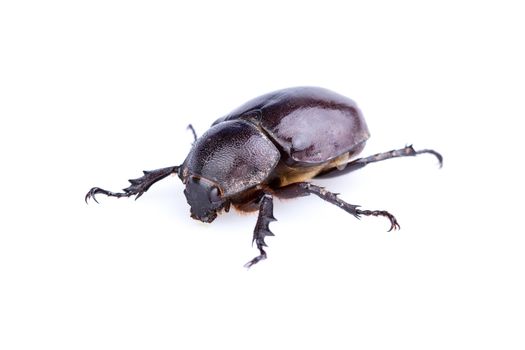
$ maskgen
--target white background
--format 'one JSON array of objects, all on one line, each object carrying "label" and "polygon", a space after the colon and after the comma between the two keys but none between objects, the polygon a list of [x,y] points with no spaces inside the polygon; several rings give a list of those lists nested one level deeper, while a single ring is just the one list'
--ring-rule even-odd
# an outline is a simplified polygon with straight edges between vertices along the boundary
[{"label": "white background", "polygon": [[[4,1],[0,6],[0,147],[1,156],[0,273],[0,349],[525,349],[523,190],[523,134],[525,78],[524,15],[518,1],[364,2],[250,2],[90,1]],[[300,85],[324,86],[355,99],[366,116],[372,136],[363,154],[368,155],[413,143],[416,148],[436,148],[446,159],[441,171],[432,156],[393,160],[371,166],[341,178],[317,181],[348,201],[370,209],[387,209],[396,215],[403,229],[387,233],[388,221],[377,217],[358,220],[315,197],[274,203],[277,221],[270,226],[277,237],[267,238],[269,259],[247,271],[241,266],[258,253],[250,244],[256,216],[231,213],[208,225],[191,220],[180,182],[174,176],[156,185],[139,200],[100,198],[101,205],[84,203],[84,195],[92,185],[114,190],[127,186],[126,179],[141,176],[141,170],[180,164],[190,149],[191,135],[184,127],[191,122],[201,134],[215,120],[252,97],[276,89]]]}]

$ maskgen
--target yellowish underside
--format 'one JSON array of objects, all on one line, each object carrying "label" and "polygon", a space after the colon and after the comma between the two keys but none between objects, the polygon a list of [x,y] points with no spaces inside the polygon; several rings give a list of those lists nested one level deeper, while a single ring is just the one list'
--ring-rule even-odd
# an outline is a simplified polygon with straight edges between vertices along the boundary
[{"label": "yellowish underside", "polygon": [[308,168],[300,167],[302,168],[294,168],[285,166],[281,169],[277,169],[281,181],[280,186],[285,186],[293,183],[302,182],[306,181],[314,177],[320,173],[325,170],[331,169],[344,164],[348,163],[349,159],[349,152],[347,152],[342,155],[334,159],[328,163]]}]

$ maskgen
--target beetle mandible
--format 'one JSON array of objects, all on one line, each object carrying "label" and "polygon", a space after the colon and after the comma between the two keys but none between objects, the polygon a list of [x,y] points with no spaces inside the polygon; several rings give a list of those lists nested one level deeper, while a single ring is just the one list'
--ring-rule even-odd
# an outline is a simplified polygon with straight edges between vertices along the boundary
[{"label": "beetle mandible", "polygon": [[363,149],[370,135],[368,128],[361,112],[353,100],[326,89],[315,87],[295,87],[272,92],[251,100],[213,123],[210,129],[198,139],[191,125],[195,141],[183,164],[144,172],[144,176],[130,180],[131,185],[120,192],[112,192],[94,186],[85,196],[86,202],[97,194],[115,197],[129,197],[135,195],[136,200],[155,183],[171,174],[177,174],[185,186],[184,194],[190,207],[191,218],[210,223],[223,211],[228,212],[232,205],[240,211],[259,211],[252,242],[256,243],[260,254],[244,265],[250,267],[267,257],[265,237],[275,235],[270,231],[269,224],[276,220],[273,215],[273,198],[295,198],[313,194],[355,216],[384,216],[391,222],[389,231],[401,228],[396,218],[386,210],[363,210],[340,199],[337,195],[307,181],[314,178],[343,175],[372,163],[398,157],[414,156],[424,153],[434,154],[442,166],[442,156],[434,150],[426,149],[417,151],[411,146],[362,158],[355,158]]}]

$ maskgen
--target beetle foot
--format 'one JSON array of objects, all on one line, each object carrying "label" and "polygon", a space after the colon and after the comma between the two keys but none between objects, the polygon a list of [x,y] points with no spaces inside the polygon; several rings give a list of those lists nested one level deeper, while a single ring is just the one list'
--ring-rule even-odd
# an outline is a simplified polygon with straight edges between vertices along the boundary
[{"label": "beetle foot", "polygon": [[395,216],[386,211],[376,210],[372,211],[368,210],[362,210],[356,209],[358,215],[373,216],[383,216],[389,219],[391,226],[388,232],[393,231],[391,230],[396,230],[400,229],[400,226],[395,217]]},{"label": "beetle foot", "polygon": [[245,264],[244,267],[248,269],[259,262],[259,261],[264,260],[267,258],[266,252],[261,248],[260,251],[261,255],[257,256]]},{"label": "beetle foot", "polygon": [[103,194],[109,197],[114,197],[118,198],[125,197],[129,197],[133,195],[137,195],[135,199],[138,199],[147,189],[137,187],[138,183],[133,184],[133,182],[139,179],[129,180],[132,183],[132,185],[122,190],[125,192],[113,192],[99,188],[100,187],[94,187],[88,191],[85,197],[86,204],[91,197],[96,203],[99,203],[96,198],[95,195],[99,194]]},{"label": "beetle foot", "polygon": [[124,193],[117,193],[105,190],[98,187],[92,187],[88,192],[85,197],[86,204],[87,202],[88,204],[88,200],[92,198],[96,203],[99,203],[96,198],[97,193],[98,194],[103,194],[107,196],[110,196],[119,198],[123,196],[129,196],[128,194]]},{"label": "beetle foot", "polygon": [[[434,155],[438,160],[439,162],[439,167],[442,168],[443,164],[443,159],[442,155],[438,152],[434,150],[430,149],[422,149],[424,150],[415,151],[416,156],[417,155],[426,153]],[[413,147],[411,146],[410,146],[411,148]]]}]

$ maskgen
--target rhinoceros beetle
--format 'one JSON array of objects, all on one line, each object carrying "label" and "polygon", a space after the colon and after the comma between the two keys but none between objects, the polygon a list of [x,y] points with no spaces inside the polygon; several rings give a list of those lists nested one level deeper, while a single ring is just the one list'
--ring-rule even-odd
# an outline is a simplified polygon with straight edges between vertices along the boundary
[{"label": "rhinoceros beetle", "polygon": [[142,177],[130,180],[131,185],[120,192],[112,192],[96,187],[92,188],[85,197],[86,202],[98,193],[113,197],[139,197],[155,183],[171,174],[177,174],[185,186],[184,194],[190,207],[191,218],[210,223],[223,211],[228,212],[232,205],[241,212],[259,211],[252,242],[256,242],[260,254],[244,265],[249,267],[266,258],[265,237],[274,235],[269,228],[269,224],[276,220],[273,215],[273,198],[295,198],[313,194],[355,216],[384,216],[390,221],[390,230],[401,228],[396,218],[386,210],[363,210],[340,199],[337,195],[307,181],[314,178],[343,175],[372,163],[392,158],[411,156],[425,153],[434,154],[442,166],[442,156],[434,150],[426,149],[417,151],[411,146],[362,158],[355,158],[363,149],[370,135],[367,125],[361,112],[353,100],[326,89],[315,87],[295,87],[272,92],[251,100],[213,123],[210,129],[198,139],[192,127],[195,139],[190,152],[182,164],[146,172]]}]

